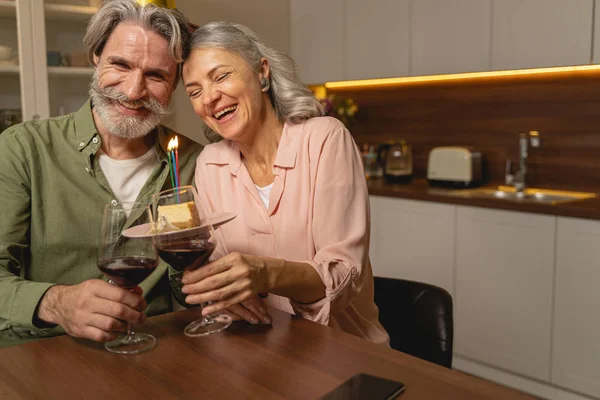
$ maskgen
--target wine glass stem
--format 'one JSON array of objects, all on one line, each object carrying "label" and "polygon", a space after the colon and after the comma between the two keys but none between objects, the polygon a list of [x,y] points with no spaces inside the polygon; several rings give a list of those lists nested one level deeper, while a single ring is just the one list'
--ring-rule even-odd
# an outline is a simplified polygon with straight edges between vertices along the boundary
[{"label": "wine glass stem", "polygon": [[[207,315],[203,317],[203,321],[204,320],[206,324],[210,324],[214,323],[214,321],[210,315]],[[207,303],[203,303],[202,302],[201,307],[204,308],[212,303],[210,302],[205,302]]]},{"label": "wine glass stem", "polygon": [[127,327],[127,336],[130,337],[134,336],[135,334],[134,329],[134,325],[132,323],[128,322]]}]

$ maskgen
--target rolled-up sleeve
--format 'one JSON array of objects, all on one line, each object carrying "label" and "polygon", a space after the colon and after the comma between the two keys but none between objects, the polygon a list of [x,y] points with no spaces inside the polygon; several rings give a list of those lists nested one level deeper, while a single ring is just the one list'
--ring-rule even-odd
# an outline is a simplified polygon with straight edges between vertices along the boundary
[{"label": "rolled-up sleeve", "polygon": [[370,220],[368,191],[361,156],[351,134],[340,124],[336,124],[314,155],[318,160],[316,167],[316,175],[313,198],[312,233],[316,251],[314,258],[307,261],[320,276],[325,286],[325,298],[309,305],[291,301],[292,307],[296,313],[306,318],[322,324],[328,324],[330,316],[344,311],[352,302],[360,288],[363,277],[363,268],[368,265],[369,233]]}]

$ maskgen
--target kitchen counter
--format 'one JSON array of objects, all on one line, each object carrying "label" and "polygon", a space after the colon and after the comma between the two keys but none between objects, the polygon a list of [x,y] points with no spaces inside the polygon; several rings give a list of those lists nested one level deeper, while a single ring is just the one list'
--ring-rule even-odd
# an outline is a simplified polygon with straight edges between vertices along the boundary
[{"label": "kitchen counter", "polygon": [[[426,179],[416,179],[406,184],[391,184],[382,179],[372,179],[368,181],[369,195],[401,198],[435,202],[516,211],[558,216],[592,219],[600,220],[600,197],[555,204],[545,204],[529,202],[518,202],[492,198],[450,196],[444,193],[452,189],[429,188]],[[494,188],[498,185],[485,185]]]}]

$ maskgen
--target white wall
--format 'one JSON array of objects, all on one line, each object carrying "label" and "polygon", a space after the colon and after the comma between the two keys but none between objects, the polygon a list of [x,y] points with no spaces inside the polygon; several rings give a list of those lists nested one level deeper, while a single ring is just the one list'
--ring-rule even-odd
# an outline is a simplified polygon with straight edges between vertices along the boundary
[{"label": "white wall", "polygon": [[[194,23],[200,25],[211,21],[222,20],[243,24],[255,31],[262,40],[275,49],[289,53],[289,2],[280,0],[230,0],[226,1],[218,0],[177,0],[177,7]],[[181,83],[173,96],[171,105],[175,113],[165,124],[183,135],[191,138],[201,143],[207,143],[199,128],[202,124],[200,118],[195,115]]]}]

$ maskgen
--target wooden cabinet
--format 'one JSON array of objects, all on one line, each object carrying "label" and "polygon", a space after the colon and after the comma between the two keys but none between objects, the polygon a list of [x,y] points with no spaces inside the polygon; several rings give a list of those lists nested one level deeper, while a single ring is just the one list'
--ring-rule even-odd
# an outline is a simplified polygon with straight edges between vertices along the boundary
[{"label": "wooden cabinet", "polygon": [[419,0],[411,3],[411,75],[420,75],[443,74],[478,71],[486,71],[490,69],[490,33],[492,0]]},{"label": "wooden cabinet", "polygon": [[552,357],[552,382],[572,390],[585,393],[600,398],[600,292],[599,288],[600,276],[600,221],[596,221],[558,217],[556,260],[556,281],[554,311],[554,335]]},{"label": "wooden cabinet", "polygon": [[344,79],[344,60],[343,56],[344,46],[344,0],[290,0],[290,27],[291,33],[290,50],[292,58],[297,62],[301,78],[305,84],[312,84]]},{"label": "wooden cabinet", "polygon": [[492,39],[492,68],[495,70],[589,64],[591,60],[593,4],[593,0],[493,0]]},{"label": "wooden cabinet", "polygon": [[409,75],[410,21],[410,0],[381,0],[370,2],[362,0],[345,0],[345,20],[346,32],[344,40],[345,50],[345,74],[344,79],[378,78],[404,76]]},{"label": "wooden cabinet", "polygon": [[455,207],[451,205],[384,197],[371,196],[372,219],[371,252],[374,275],[379,276],[412,280],[429,283],[442,287],[452,294],[454,293],[453,282],[454,250]]},{"label": "wooden cabinet", "polygon": [[455,344],[455,353],[491,365],[544,381],[550,381],[551,322],[554,254],[555,224],[556,218],[549,216],[459,206],[457,215],[456,246]]}]

